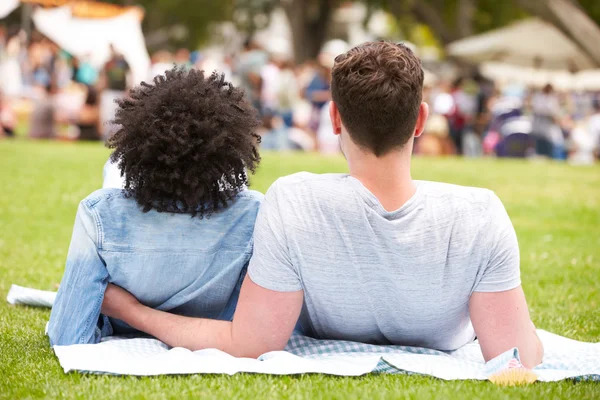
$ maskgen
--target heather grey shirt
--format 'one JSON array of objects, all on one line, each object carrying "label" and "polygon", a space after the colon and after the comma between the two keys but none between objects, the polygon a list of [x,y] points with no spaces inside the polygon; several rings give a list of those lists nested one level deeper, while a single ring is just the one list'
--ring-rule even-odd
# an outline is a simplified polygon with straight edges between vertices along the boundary
[{"label": "heather grey shirt", "polygon": [[499,292],[520,286],[519,251],[516,235],[510,220],[499,198],[490,190],[417,180],[417,193],[398,210],[387,212],[375,197],[356,179],[347,175],[299,173],[277,180],[268,191],[258,215],[254,233],[254,250],[248,273],[253,281],[266,289],[283,292],[304,290],[304,306],[299,322],[305,334],[319,338],[343,339],[369,343],[413,345],[443,350],[453,350],[474,339],[474,332],[469,318],[468,301],[473,292]]}]

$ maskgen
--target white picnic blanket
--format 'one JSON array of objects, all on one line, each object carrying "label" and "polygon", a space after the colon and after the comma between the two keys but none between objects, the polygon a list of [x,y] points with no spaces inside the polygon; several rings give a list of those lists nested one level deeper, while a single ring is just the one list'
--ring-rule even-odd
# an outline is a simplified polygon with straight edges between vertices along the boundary
[{"label": "white picnic blanket", "polygon": [[12,284],[7,297],[8,303],[15,305],[26,305],[51,308],[56,298],[56,292],[39,290],[20,286]]},{"label": "white picnic blanket", "polygon": [[[460,380],[469,379],[484,380],[502,370],[519,364],[518,349],[512,349],[485,364],[477,342],[467,345],[453,352],[442,352],[428,349],[404,346],[378,346],[346,341],[320,340],[294,334],[284,351],[270,352],[256,359],[236,358],[218,350],[208,349],[194,352],[181,348],[171,348],[156,339],[108,337],[98,344],[65,346],[54,346],[54,350],[65,373],[72,371],[105,374],[146,376],[172,374],[232,374],[243,372],[280,375],[312,373],[346,376],[356,376],[372,373],[409,373],[428,375],[447,380]],[[539,381],[554,381],[572,378],[581,379],[600,380],[600,343],[585,343],[562,337],[539,329],[538,334],[544,345],[545,354],[543,363],[534,369]],[[34,292],[11,288],[9,296],[14,304],[23,304],[31,299]],[[20,293],[27,293],[27,298],[19,298]],[[39,305],[41,299],[37,299],[35,305]]]}]

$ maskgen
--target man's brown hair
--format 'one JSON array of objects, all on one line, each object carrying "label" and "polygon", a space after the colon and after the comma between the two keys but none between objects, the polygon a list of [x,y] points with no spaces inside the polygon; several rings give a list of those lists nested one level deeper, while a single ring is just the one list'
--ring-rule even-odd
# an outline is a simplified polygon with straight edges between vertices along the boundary
[{"label": "man's brown hair", "polygon": [[332,73],[332,98],[339,110],[342,121],[353,141],[358,145],[372,152],[378,157],[405,145],[413,134],[422,100],[422,91],[424,75],[420,61],[409,48],[402,44],[381,41],[364,43],[336,57]]}]

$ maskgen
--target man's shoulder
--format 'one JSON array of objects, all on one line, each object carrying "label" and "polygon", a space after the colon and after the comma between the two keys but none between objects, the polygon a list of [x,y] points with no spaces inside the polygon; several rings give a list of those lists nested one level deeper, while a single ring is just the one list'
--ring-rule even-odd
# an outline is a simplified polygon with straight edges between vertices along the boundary
[{"label": "man's shoulder", "polygon": [[296,208],[300,206],[317,205],[320,207],[335,204],[330,200],[345,197],[350,189],[348,184],[344,181],[347,175],[341,174],[317,174],[305,172],[301,172],[279,178],[273,183],[267,192],[265,198],[267,202],[277,202],[280,206],[287,205]]},{"label": "man's shoulder", "polygon": [[425,195],[429,200],[438,201],[443,204],[449,206],[465,208],[484,209],[492,202],[499,198],[492,190],[485,188],[465,186],[441,182],[425,181],[417,181],[418,187]]},{"label": "man's shoulder", "polygon": [[344,174],[329,173],[325,174],[318,174],[307,172],[300,172],[278,178],[271,187],[272,188],[277,190],[282,189],[288,189],[290,188],[295,189],[299,187],[315,187],[317,186],[334,184],[344,179],[348,175]]}]

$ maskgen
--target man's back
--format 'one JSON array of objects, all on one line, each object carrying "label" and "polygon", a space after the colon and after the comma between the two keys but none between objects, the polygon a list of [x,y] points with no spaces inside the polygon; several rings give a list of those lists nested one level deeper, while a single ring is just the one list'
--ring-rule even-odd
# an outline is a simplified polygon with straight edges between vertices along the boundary
[{"label": "man's back", "polygon": [[251,279],[260,286],[277,291],[304,290],[305,300],[300,322],[305,333],[316,337],[342,339],[373,343],[414,345],[445,350],[455,349],[474,339],[474,332],[469,319],[468,303],[472,292],[500,291],[512,289],[520,285],[518,247],[514,230],[501,202],[491,191],[432,182],[417,182],[417,193],[397,211],[387,212],[375,197],[356,179],[347,175],[332,174],[320,175],[301,173],[281,179],[274,184],[266,196],[255,231],[256,251],[249,269]]}]

